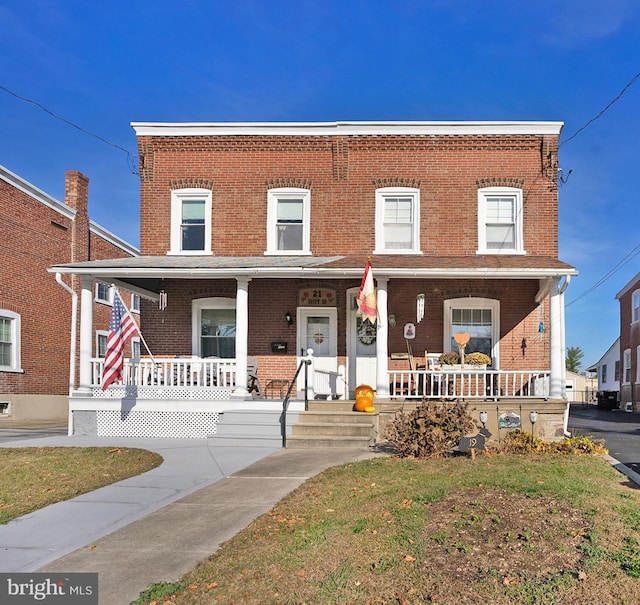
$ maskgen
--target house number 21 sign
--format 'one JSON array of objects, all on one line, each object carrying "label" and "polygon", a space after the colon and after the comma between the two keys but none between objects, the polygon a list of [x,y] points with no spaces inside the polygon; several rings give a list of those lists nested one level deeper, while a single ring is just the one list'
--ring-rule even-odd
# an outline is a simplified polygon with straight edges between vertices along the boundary
[{"label": "house number 21 sign", "polygon": [[336,291],[332,289],[320,288],[306,288],[308,289],[303,289],[298,292],[298,306],[314,306],[331,307],[336,306]]}]

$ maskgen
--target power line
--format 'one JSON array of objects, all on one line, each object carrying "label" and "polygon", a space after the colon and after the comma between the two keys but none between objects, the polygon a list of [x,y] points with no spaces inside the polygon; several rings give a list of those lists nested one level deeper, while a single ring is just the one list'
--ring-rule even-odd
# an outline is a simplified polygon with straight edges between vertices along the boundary
[{"label": "power line", "polygon": [[634,76],[613,100],[606,106],[595,116],[592,118],[581,127],[572,135],[560,143],[559,144],[559,148],[573,139],[581,132],[598,119],[621,98],[626,91],[633,85],[638,78],[640,78],[640,72]]},{"label": "power line", "polygon": [[604,283],[625,265],[640,253],[640,244],[639,244],[634,248],[599,280],[579,296],[570,302],[565,304],[565,308],[580,300],[592,292]]},{"label": "power line", "polygon": [[126,153],[129,166],[130,169],[133,174],[138,174],[137,167],[137,159],[127,149],[109,141],[108,140],[85,129],[65,118],[53,112],[36,101],[20,95],[9,89],[4,86],[0,85],[0,89],[13,96],[23,101],[33,105],[55,118],[75,128],[83,133],[93,137],[102,142]]}]

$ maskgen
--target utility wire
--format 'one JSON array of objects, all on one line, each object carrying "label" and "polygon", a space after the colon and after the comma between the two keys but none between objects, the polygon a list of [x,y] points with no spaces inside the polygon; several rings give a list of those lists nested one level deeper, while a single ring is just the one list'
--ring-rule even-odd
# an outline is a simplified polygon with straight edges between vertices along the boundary
[{"label": "utility wire", "polygon": [[83,133],[93,137],[102,142],[126,153],[129,166],[130,169],[133,174],[138,174],[137,167],[137,162],[135,158],[127,149],[109,141],[108,140],[85,129],[65,118],[56,114],[41,104],[33,100],[20,95],[9,89],[4,86],[0,85],[0,89],[13,96],[25,102],[30,103],[53,117],[75,128]]},{"label": "utility wire", "polygon": [[570,302],[565,304],[565,308],[580,300],[592,292],[604,283],[625,265],[640,253],[640,244],[639,244],[634,248],[599,280],[579,296]]},{"label": "utility wire", "polygon": [[581,127],[572,135],[563,141],[559,144],[559,148],[573,139],[581,132],[598,119],[620,99],[623,95],[640,77],[640,72],[633,77],[614,99],[595,116],[587,122]]}]

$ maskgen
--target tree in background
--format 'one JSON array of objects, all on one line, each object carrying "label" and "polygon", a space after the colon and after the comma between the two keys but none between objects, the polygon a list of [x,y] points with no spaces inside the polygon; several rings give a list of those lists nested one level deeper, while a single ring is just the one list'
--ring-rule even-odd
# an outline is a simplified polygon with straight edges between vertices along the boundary
[{"label": "tree in background", "polygon": [[584,354],[579,347],[569,347],[567,351],[566,364],[566,370],[576,373],[579,373],[579,371]]}]

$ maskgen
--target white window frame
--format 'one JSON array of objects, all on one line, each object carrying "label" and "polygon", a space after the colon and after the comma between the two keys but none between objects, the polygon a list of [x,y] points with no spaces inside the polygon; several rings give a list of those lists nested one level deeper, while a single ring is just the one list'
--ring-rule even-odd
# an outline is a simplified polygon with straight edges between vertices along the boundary
[{"label": "white window frame", "polygon": [[638,345],[636,349],[636,376],[635,380],[636,384],[640,383],[640,345]]},{"label": "white window frame", "polygon": [[[506,187],[490,187],[478,189],[478,247],[477,254],[486,254],[497,255],[506,254],[510,255],[517,254],[525,254],[523,235],[523,197],[522,190],[518,188]],[[487,243],[487,198],[492,197],[509,197],[514,199],[514,246],[509,248],[488,248]]]},{"label": "white window frame", "polygon": [[[420,241],[420,190],[416,188],[402,187],[386,187],[375,190],[375,247],[374,254],[392,254],[396,255],[421,254]],[[385,203],[388,198],[394,198],[397,197],[410,197],[412,201],[412,212],[411,247],[406,249],[386,248],[385,239]]]},{"label": "white window frame", "polygon": [[631,380],[631,349],[626,349],[623,353],[623,369],[622,384],[630,384]]},{"label": "white window frame", "polygon": [[[493,369],[499,369],[500,365],[500,354],[499,350],[500,338],[500,301],[495,299],[468,297],[466,298],[448,299],[444,301],[444,320],[443,343],[443,352],[448,352],[451,348],[451,343],[453,336],[452,329],[453,309],[490,309],[492,314],[492,348],[491,352],[492,364]],[[466,351],[467,354],[474,351]]]},{"label": "white window frame", "polygon": [[[207,189],[195,188],[187,188],[172,190],[171,195],[171,225],[170,250],[166,253],[170,255],[212,255],[212,191]],[[186,201],[198,201],[203,199],[205,203],[205,223],[204,246],[203,250],[182,250],[181,226],[182,218],[182,204]]]},{"label": "white window frame", "polygon": [[108,331],[104,330],[96,330],[95,335],[95,357],[101,359],[105,357],[100,355],[99,343],[101,338],[105,338],[105,355],[106,353],[106,348],[108,337]]},{"label": "white window frame", "polygon": [[130,342],[131,352],[131,359],[140,359],[142,351],[141,346],[141,341],[139,337],[132,337]]},{"label": "white window frame", "polygon": [[[202,357],[201,342],[201,326],[200,321],[202,309],[212,309],[216,310],[225,309],[231,309],[236,310],[236,299],[224,297],[214,297],[210,298],[197,299],[192,301],[192,356]],[[237,312],[236,314],[236,329],[237,327]]]},{"label": "white window frame", "polygon": [[640,321],[640,289],[634,291],[631,297],[631,323],[635,323]]},{"label": "white window frame", "polygon": [[140,302],[141,298],[139,294],[132,293],[131,296],[131,301],[130,308],[129,310],[134,313],[140,313]]},{"label": "white window frame", "polygon": [[[114,295],[113,291],[113,287],[103,282],[96,282],[95,287],[95,301],[102,304],[111,305],[113,304],[113,299]],[[106,288],[107,295],[106,298],[102,296],[100,292],[101,288]]]},{"label": "white window frame", "polygon": [[9,365],[0,365],[0,371],[7,372],[22,372],[21,365],[21,317],[18,313],[5,309],[0,309],[0,317],[9,320],[11,333],[11,357]]},{"label": "white window frame", "polygon": [[[310,190],[301,188],[274,188],[267,191],[267,248],[264,255],[310,255],[310,211],[311,199]],[[300,197],[303,201],[302,249],[298,250],[282,250],[278,249],[277,227],[277,213],[279,201],[285,199],[300,199]]]}]

